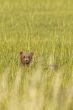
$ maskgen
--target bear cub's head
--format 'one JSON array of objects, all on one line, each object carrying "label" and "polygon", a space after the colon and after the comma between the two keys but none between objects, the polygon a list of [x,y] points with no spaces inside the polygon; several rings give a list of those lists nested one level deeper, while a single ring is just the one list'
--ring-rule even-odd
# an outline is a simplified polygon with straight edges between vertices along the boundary
[{"label": "bear cub's head", "polygon": [[31,62],[33,57],[33,52],[27,53],[26,53],[22,51],[20,53],[20,59],[21,65],[30,65]]}]

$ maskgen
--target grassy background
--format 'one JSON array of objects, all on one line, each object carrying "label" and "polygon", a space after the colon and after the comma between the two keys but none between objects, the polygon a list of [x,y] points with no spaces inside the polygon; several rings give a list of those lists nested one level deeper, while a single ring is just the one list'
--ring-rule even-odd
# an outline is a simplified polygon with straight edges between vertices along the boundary
[{"label": "grassy background", "polygon": [[[1,76],[0,81],[1,82],[0,87],[1,91],[0,92],[0,109],[3,110],[22,110],[20,109],[27,110],[34,110],[34,106],[36,110],[73,110],[72,104],[73,102],[73,86],[72,88],[73,82],[73,74],[72,76],[73,70],[73,18],[73,1],[71,0],[36,0],[6,0],[7,1],[0,0],[0,78]],[[23,50],[27,52],[31,51],[34,52],[34,57],[32,69],[28,68],[24,69],[19,69],[19,53],[22,49]],[[58,71],[51,71],[49,67],[49,58],[52,54],[54,57],[54,61],[58,67]],[[33,94],[37,95],[33,99]],[[31,91],[30,93],[27,91]],[[15,103],[14,101],[15,98]]]}]

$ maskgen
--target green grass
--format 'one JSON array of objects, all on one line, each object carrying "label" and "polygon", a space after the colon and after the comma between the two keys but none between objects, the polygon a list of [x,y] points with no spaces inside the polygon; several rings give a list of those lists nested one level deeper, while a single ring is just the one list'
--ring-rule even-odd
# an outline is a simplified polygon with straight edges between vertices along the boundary
[{"label": "green grass", "polygon": [[[73,110],[73,105],[72,107],[73,99],[73,12],[73,1],[71,0],[60,0],[62,1],[56,0],[20,0],[22,1],[16,0],[0,0],[0,110],[53,110]],[[23,50],[25,52],[30,52],[30,51],[34,52],[34,56],[33,60],[32,67],[26,68],[28,67],[22,68],[20,68],[19,52]],[[49,66],[50,62],[57,65],[57,70],[52,70]]]}]

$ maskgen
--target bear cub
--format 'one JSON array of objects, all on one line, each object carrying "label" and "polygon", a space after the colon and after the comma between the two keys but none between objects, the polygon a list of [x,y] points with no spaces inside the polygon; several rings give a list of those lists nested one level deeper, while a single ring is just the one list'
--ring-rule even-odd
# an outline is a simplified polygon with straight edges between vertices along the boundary
[{"label": "bear cub", "polygon": [[31,64],[33,56],[33,52],[27,53],[26,53],[22,51],[20,53],[20,64],[23,66],[28,65],[29,66]]}]

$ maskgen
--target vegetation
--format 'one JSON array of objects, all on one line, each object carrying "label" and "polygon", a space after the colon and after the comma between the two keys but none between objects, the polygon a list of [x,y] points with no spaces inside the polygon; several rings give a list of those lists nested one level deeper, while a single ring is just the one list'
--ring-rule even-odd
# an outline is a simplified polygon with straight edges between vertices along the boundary
[{"label": "vegetation", "polygon": [[[7,1],[0,0],[0,110],[73,110],[73,105],[72,107],[73,99],[73,12],[72,14],[73,8],[73,4],[72,0],[60,0],[62,1],[54,0],[20,0],[5,0]],[[34,52],[34,57],[32,63],[32,67],[20,67],[20,59],[19,55],[20,51],[29,52]],[[57,66],[58,67],[53,69],[53,68],[49,65]]]}]

